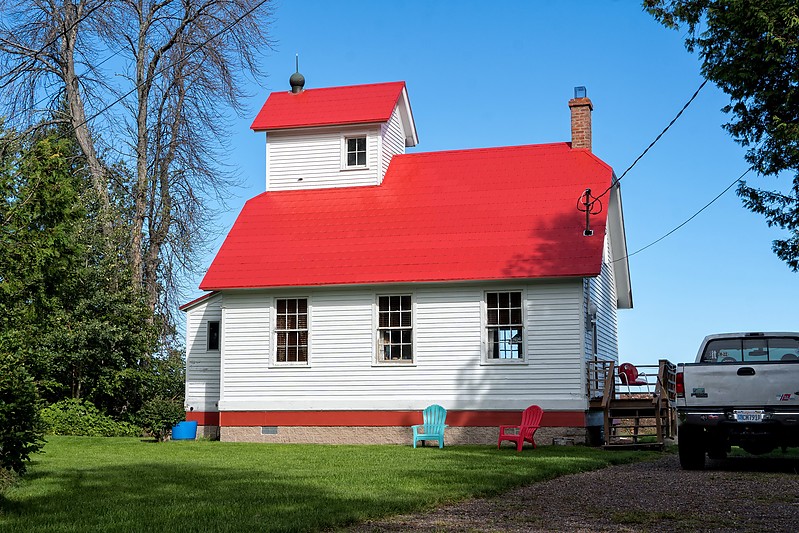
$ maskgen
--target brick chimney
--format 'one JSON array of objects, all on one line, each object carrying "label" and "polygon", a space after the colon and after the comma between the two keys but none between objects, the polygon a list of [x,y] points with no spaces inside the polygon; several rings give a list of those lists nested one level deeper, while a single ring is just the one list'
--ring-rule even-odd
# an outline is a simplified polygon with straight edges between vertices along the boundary
[{"label": "brick chimney", "polygon": [[575,87],[575,97],[568,102],[571,112],[571,125],[572,149],[585,149],[592,150],[592,138],[591,115],[593,108],[591,100],[587,97],[587,93],[585,87]]}]

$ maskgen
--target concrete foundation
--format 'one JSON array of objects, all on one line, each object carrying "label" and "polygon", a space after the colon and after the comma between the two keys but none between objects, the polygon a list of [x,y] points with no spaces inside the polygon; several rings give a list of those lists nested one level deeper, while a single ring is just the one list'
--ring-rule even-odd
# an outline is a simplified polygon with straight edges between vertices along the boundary
[{"label": "concrete foundation", "polygon": [[220,440],[220,426],[203,426],[199,425],[197,428],[197,438],[203,438],[213,440]]},{"label": "concrete foundation", "polygon": [[[394,444],[405,445],[412,444],[412,430],[408,427],[301,427],[297,426],[247,427],[219,427],[219,439],[228,442],[295,443],[332,444]],[[445,433],[445,445],[495,445],[498,437],[498,427],[448,427]],[[586,427],[541,427],[535,434],[536,443],[540,445],[552,445],[555,438],[569,438],[576,444],[583,444],[587,442]],[[438,442],[430,441],[427,446],[436,446]],[[504,442],[503,446],[514,446],[512,442]],[[206,429],[216,426],[201,426]]]}]

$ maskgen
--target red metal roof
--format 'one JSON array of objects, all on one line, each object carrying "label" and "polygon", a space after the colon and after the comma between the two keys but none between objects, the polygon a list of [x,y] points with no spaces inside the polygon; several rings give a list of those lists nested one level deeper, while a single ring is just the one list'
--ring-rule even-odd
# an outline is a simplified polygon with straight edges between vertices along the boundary
[{"label": "red metal roof", "polygon": [[583,236],[585,217],[575,206],[586,187],[601,193],[612,181],[612,169],[587,150],[572,150],[567,143],[398,155],[393,158],[382,185],[263,193],[247,202],[210,267],[199,288],[206,290],[270,287],[510,279],[596,276],[600,272],[607,211],[591,217],[592,237]]},{"label": "red metal roof", "polygon": [[316,89],[308,89],[296,94],[289,92],[272,92],[252,124],[251,129],[258,131],[264,131],[328,125],[358,124],[387,122],[405,86],[404,82],[385,83]]}]

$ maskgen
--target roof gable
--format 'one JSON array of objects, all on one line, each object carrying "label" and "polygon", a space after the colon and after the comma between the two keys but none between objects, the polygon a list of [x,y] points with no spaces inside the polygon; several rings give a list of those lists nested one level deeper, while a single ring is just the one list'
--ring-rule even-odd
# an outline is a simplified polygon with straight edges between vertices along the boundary
[{"label": "roof gable", "polygon": [[612,169],[586,150],[571,150],[567,143],[396,155],[381,186],[374,186],[263,193],[247,202],[200,285],[205,290],[300,286],[517,279],[597,276],[601,267],[606,218],[604,211],[591,219],[594,236],[584,237],[585,216],[575,206],[584,189],[602,190],[611,184]]},{"label": "roof gable", "polygon": [[404,82],[385,83],[328,88],[308,89],[295,94],[290,92],[272,92],[253,122],[250,128],[256,131],[264,131],[338,125],[377,123],[387,122],[398,102],[407,103],[407,96]]}]

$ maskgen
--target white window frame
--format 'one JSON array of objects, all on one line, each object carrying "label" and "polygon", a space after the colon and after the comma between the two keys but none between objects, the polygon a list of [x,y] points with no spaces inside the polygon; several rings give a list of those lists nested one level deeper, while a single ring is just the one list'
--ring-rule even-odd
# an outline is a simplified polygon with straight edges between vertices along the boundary
[{"label": "white window frame", "polygon": [[[311,363],[311,335],[312,307],[311,298],[306,295],[273,296],[271,303],[271,347],[270,366],[277,367],[309,367]],[[277,326],[278,304],[278,300],[300,300],[302,299],[306,300],[307,310],[307,329],[307,354],[306,361],[278,361],[278,331]]]},{"label": "white window frame", "polygon": [[[417,314],[416,297],[414,292],[410,291],[399,291],[401,292],[382,293],[376,294],[373,303],[373,349],[374,359],[373,366],[399,366],[404,367],[411,366],[415,366],[417,362],[417,340],[416,336],[417,326],[416,318]],[[381,297],[400,297],[409,295],[411,304],[411,360],[385,360],[381,358],[380,349],[380,314],[379,303]]]},{"label": "white window frame", "polygon": [[[369,149],[370,135],[366,132],[358,132],[356,133],[346,134],[341,136],[341,170],[369,170]],[[352,139],[359,139],[364,138],[365,146],[364,156],[365,162],[363,165],[348,165],[347,157],[348,155],[348,141]]]},{"label": "white window frame", "polygon": [[[488,289],[483,292],[481,303],[481,337],[482,345],[481,364],[486,365],[527,365],[529,360],[529,341],[530,337],[528,329],[527,312],[528,304],[526,290],[518,288],[497,288],[495,289]],[[522,344],[521,357],[517,359],[501,359],[489,358],[488,317],[488,293],[512,293],[517,292],[521,295],[522,333]]]},{"label": "white window frame", "polygon": [[[221,320],[217,319],[212,320],[206,320],[206,352],[220,352],[221,348],[221,336],[222,331],[221,324]],[[217,348],[210,348],[211,328],[211,323],[216,323],[218,328],[217,335]]]}]

